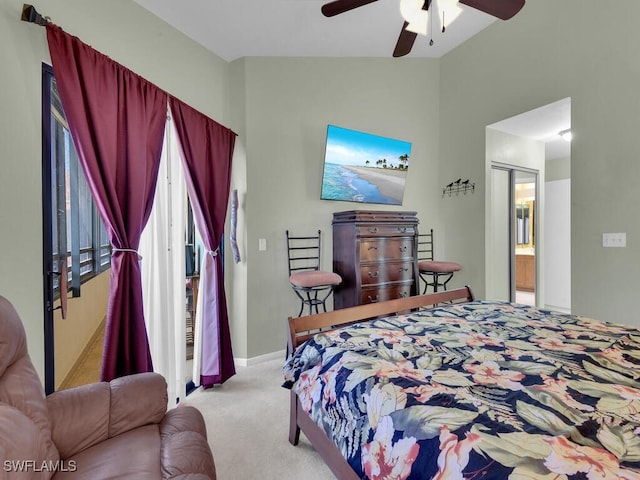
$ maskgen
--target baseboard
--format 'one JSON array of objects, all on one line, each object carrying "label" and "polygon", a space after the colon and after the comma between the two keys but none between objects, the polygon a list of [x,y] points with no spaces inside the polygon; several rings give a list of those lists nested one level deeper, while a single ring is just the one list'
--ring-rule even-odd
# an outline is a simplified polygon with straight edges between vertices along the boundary
[{"label": "baseboard", "polygon": [[552,310],[567,314],[571,314],[571,312],[570,308],[563,307],[551,305],[546,304],[544,308],[550,310]]},{"label": "baseboard", "polygon": [[255,365],[277,359],[281,359],[284,363],[286,352],[284,349],[279,351],[273,352],[249,358],[234,358],[234,362],[236,366],[242,367],[246,367]]}]

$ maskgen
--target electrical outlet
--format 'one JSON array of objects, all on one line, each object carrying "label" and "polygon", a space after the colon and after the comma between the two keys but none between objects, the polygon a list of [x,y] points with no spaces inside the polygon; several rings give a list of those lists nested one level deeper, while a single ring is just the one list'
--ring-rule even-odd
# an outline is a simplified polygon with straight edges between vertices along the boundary
[{"label": "electrical outlet", "polygon": [[266,251],[267,249],[267,242],[265,238],[259,238],[259,251]]},{"label": "electrical outlet", "polygon": [[615,247],[622,248],[626,247],[626,233],[602,233],[602,247]]}]

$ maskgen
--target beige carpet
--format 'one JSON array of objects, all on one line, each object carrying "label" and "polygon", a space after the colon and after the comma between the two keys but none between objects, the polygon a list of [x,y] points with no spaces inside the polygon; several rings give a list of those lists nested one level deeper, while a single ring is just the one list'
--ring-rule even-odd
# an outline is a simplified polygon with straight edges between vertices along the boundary
[{"label": "beige carpet", "polygon": [[208,390],[198,390],[188,396],[184,403],[197,407],[206,419],[208,438],[213,451],[219,480],[322,480],[335,478],[324,462],[302,434],[298,445],[294,447],[288,441],[289,413],[289,390],[282,388],[282,360],[273,360],[249,367],[237,367],[237,374],[222,385]]}]

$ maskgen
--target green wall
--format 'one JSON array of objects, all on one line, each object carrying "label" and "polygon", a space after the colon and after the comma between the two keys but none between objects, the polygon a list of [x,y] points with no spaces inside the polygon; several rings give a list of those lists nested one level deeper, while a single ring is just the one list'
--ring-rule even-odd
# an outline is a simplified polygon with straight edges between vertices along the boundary
[{"label": "green wall", "polygon": [[[456,285],[471,284],[479,297],[485,295],[485,247],[487,170],[485,126],[566,97],[572,97],[572,123],[574,134],[571,162],[572,196],[572,311],[609,320],[638,323],[632,311],[635,288],[640,282],[639,224],[635,220],[640,144],[640,62],[635,50],[640,42],[640,3],[635,0],[617,0],[615,9],[608,9],[594,0],[529,0],[522,12],[508,22],[498,21],[441,59],[338,58],[245,58],[227,64],[129,0],[50,0],[36,7],[64,29],[239,133],[232,182],[240,197],[238,236],[243,261],[235,265],[227,255],[226,278],[235,357],[250,359],[284,349],[286,316],[297,314],[298,303],[286,280],[285,229],[300,233],[322,229],[324,236],[324,266],[331,266],[331,220],[333,212],[358,208],[356,203],[319,201],[326,126],[332,124],[408,140],[414,143],[403,209],[417,211],[423,228],[435,228],[439,255],[461,262],[464,268],[455,278]],[[44,28],[19,21],[22,1],[0,0],[0,55],[2,83],[0,125],[0,226],[0,293],[13,301],[26,323],[31,353],[40,372],[43,367],[41,232],[41,62],[49,62]],[[474,195],[441,198],[442,187],[460,177],[477,183]],[[627,231],[627,249],[602,249],[601,233]],[[258,238],[267,239],[267,251],[258,252]],[[365,208],[386,209],[369,204]]]},{"label": "green wall", "polygon": [[0,81],[0,102],[2,109],[0,116],[0,266],[0,294],[12,301],[24,320],[31,351],[37,368],[42,368],[44,355],[43,348],[42,298],[41,155],[40,143],[41,135],[41,61],[47,56],[43,30],[33,35],[34,27],[18,21],[23,3],[1,0],[0,5]]},{"label": "green wall", "polygon": [[[355,59],[247,58],[228,63],[210,53],[129,0],[106,1],[52,0],[37,8],[70,33],[239,133],[231,185],[239,194],[238,232],[242,261],[236,265],[227,254],[225,270],[234,355],[241,359],[249,359],[284,349],[286,318],[298,312],[298,303],[289,286],[286,271],[285,230],[304,232],[321,228],[324,233],[324,265],[331,266],[331,224],[332,212],[362,207],[353,203],[320,201],[320,183],[327,123],[412,141],[413,149],[403,209],[417,211],[424,225],[438,229],[438,161],[439,61],[418,59]],[[40,63],[49,61],[44,28],[19,21],[22,4],[14,0],[2,0],[0,7],[0,30],[4,36],[0,52],[3,74],[2,152],[3,160],[0,190],[0,215],[5,233],[1,236],[0,261],[13,274],[0,276],[0,292],[14,302],[28,329],[30,351],[40,373],[44,364],[42,319],[41,228]],[[258,238],[267,238],[267,252],[257,252]],[[32,252],[25,261],[14,253],[24,250]],[[17,198],[23,199],[20,211],[10,208]],[[383,210],[389,207],[366,205]]]},{"label": "green wall", "polygon": [[[41,62],[50,63],[44,27],[20,21],[23,2],[15,0],[0,0],[0,77],[1,81],[0,96],[0,216],[0,293],[12,302],[23,319],[27,333],[29,350],[40,376],[44,372],[42,270],[41,92]],[[66,31],[220,122],[225,123],[228,118],[228,64],[167,25],[130,0],[48,0],[36,6],[41,14],[48,16]]]},{"label": "green wall", "polygon": [[[640,60],[636,52],[640,41],[640,3],[632,0],[616,0],[614,9],[594,0],[537,0],[527,2],[522,12],[508,22],[496,23],[442,59],[440,137],[441,181],[449,177],[448,171],[463,171],[475,178],[485,179],[484,130],[486,125],[567,97],[572,99],[572,128],[574,135],[571,158],[572,312],[607,320],[640,325],[634,310],[635,293],[640,282],[640,224],[635,220],[640,189],[635,181],[640,175],[640,137],[637,133],[640,122]],[[465,236],[465,244],[452,244],[453,254],[480,270],[485,267],[469,247],[484,245],[485,212],[482,205],[470,205],[467,211],[443,204],[442,217],[453,237]],[[602,232],[627,232],[627,248],[601,248]],[[475,271],[468,278],[474,286],[479,280]]]},{"label": "green wall", "polygon": [[[411,141],[413,146],[402,209],[417,211],[422,225],[438,228],[438,201],[441,190],[438,180],[438,160],[439,62],[435,60],[413,59],[261,58],[242,59],[238,83],[244,82],[246,126],[244,137],[247,167],[246,216],[247,276],[247,354],[249,358],[284,349],[286,317],[298,315],[299,303],[288,282],[285,230],[300,234],[323,230],[323,267],[332,268],[332,235],[331,224],[333,212],[362,208],[382,210],[400,208],[368,204],[320,200],[326,128],[330,124]],[[267,251],[258,251],[258,238],[267,239]]]}]

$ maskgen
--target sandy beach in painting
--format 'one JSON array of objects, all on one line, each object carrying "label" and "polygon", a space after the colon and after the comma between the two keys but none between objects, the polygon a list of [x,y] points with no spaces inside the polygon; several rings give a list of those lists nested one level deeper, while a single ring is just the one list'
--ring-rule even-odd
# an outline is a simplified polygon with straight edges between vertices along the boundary
[{"label": "sandy beach in painting", "polygon": [[368,182],[378,187],[381,194],[397,201],[400,205],[403,199],[403,195],[407,172],[406,170],[400,170],[376,168],[370,167],[348,166],[343,167],[349,170]]}]

